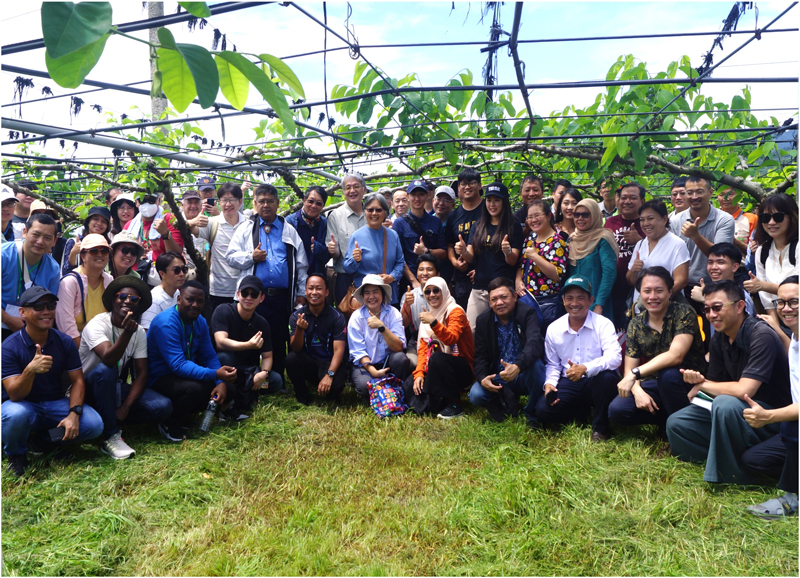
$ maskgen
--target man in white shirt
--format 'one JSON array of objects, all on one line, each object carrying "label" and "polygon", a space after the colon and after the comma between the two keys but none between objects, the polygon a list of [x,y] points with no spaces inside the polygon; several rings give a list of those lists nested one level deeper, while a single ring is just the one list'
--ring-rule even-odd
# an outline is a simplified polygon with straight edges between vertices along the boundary
[{"label": "man in white shirt", "polygon": [[160,313],[177,305],[177,294],[179,288],[183,285],[188,269],[183,255],[169,251],[158,256],[155,264],[156,270],[161,279],[161,284],[151,291],[152,303],[144,312],[141,319],[141,326],[144,330],[148,330],[154,318]]},{"label": "man in white shirt", "polygon": [[[115,459],[125,459],[133,456],[135,452],[122,438],[119,423],[159,423],[168,418],[172,411],[171,400],[146,387],[148,374],[146,332],[136,322],[140,312],[151,304],[149,286],[137,277],[122,275],[110,283],[103,293],[103,304],[109,312],[98,315],[88,322],[83,331],[79,352],[86,385],[86,402],[98,412],[103,420],[103,427],[101,451]],[[129,374],[132,378],[132,383],[127,383]]]},{"label": "man in white shirt", "polygon": [[346,251],[350,238],[355,231],[366,225],[366,219],[362,201],[367,189],[362,175],[355,173],[349,173],[342,179],[342,187],[345,203],[332,211],[328,216],[327,231],[328,236],[327,247],[333,261],[334,268],[336,272],[336,283],[334,289],[334,300],[337,305],[347,292],[349,285],[353,282],[355,274],[349,274],[344,271],[343,265],[344,251]]},{"label": "man in white shirt", "polygon": [[542,424],[555,423],[565,423],[587,414],[590,408],[594,408],[591,441],[606,441],[611,435],[608,414],[609,405],[616,395],[619,378],[617,371],[622,359],[621,350],[613,324],[609,319],[590,311],[593,302],[590,283],[582,277],[573,276],[568,279],[563,288],[562,297],[567,314],[558,319],[548,327],[545,340],[546,376],[544,388],[545,395],[538,400],[536,408],[536,420]]}]

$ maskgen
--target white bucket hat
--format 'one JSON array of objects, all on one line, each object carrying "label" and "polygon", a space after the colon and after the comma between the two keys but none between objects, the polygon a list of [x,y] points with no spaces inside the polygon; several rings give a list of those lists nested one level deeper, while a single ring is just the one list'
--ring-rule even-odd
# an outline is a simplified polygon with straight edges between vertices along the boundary
[{"label": "white bucket hat", "polygon": [[383,303],[387,304],[391,303],[392,295],[392,287],[384,282],[380,275],[374,274],[369,274],[364,277],[361,285],[356,290],[353,295],[356,300],[363,305],[364,304],[363,293],[364,288],[368,285],[376,286],[381,288],[385,296]]}]

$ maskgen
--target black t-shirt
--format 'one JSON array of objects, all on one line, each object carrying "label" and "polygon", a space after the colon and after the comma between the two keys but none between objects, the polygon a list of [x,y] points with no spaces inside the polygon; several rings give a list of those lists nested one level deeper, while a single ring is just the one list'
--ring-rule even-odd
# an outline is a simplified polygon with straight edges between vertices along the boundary
[{"label": "black t-shirt", "polygon": [[514,218],[524,229],[524,227],[527,218],[528,210],[528,205],[524,205],[512,214]]},{"label": "black t-shirt", "polygon": [[728,336],[721,332],[716,332],[711,340],[708,376],[708,380],[717,382],[737,381],[743,377],[760,381],[761,384],[752,399],[768,404],[774,408],[783,407],[791,404],[789,367],[786,351],[774,330],[765,322],[757,318],[748,316],[740,328],[732,345]]},{"label": "black t-shirt", "polygon": [[260,352],[254,349],[236,352],[238,358],[242,359],[246,365],[259,365],[261,353],[271,353],[272,349],[270,328],[269,323],[255,311],[249,321],[243,320],[239,314],[237,303],[227,303],[217,307],[212,315],[211,328],[212,337],[216,332],[222,331],[228,333],[228,338],[234,341],[243,342],[249,341],[260,330],[262,334],[263,344]]},{"label": "black t-shirt", "polygon": [[[493,251],[490,247],[491,240],[497,230],[498,225],[490,225],[486,228],[487,233],[484,250],[474,259],[472,265],[476,272],[474,277],[473,288],[487,290],[489,282],[498,277],[504,277],[514,281],[516,276],[516,272],[519,265],[509,265],[506,261],[502,251]],[[508,238],[512,248],[521,250],[524,241],[522,229],[512,220],[512,233]],[[478,240],[471,234],[469,244],[474,246]]]},{"label": "black t-shirt", "polygon": [[[458,240],[460,234],[467,244],[471,227],[481,215],[483,207],[483,199],[478,206],[471,210],[467,210],[461,205],[453,211],[448,217],[446,229],[446,243],[453,246]],[[464,281],[469,282],[468,278],[465,273],[455,270],[453,274],[453,282]]]},{"label": "black t-shirt", "polygon": [[300,310],[294,310],[289,319],[290,335],[294,335],[296,331],[298,315],[302,312],[309,325],[304,332],[304,349],[312,358],[322,361],[330,361],[334,355],[333,341],[347,341],[346,328],[346,322],[344,316],[332,307],[326,305],[318,318],[314,316],[307,304]]}]

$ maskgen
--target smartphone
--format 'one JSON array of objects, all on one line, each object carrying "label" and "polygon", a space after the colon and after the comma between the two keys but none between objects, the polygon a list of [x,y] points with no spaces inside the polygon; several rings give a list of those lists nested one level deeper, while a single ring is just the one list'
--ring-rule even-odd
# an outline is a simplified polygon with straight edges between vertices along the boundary
[{"label": "smartphone", "polygon": [[65,426],[61,426],[48,430],[48,432],[51,442],[58,442],[63,441],[65,434],[66,430]]},{"label": "smartphone", "polygon": [[551,390],[549,391],[548,391],[545,397],[546,397],[546,401],[548,405],[550,405],[555,402],[558,397],[558,394],[556,390]]},{"label": "smartphone", "polygon": [[209,198],[205,199],[206,204],[210,206],[214,206],[216,204],[217,200],[216,198]]}]

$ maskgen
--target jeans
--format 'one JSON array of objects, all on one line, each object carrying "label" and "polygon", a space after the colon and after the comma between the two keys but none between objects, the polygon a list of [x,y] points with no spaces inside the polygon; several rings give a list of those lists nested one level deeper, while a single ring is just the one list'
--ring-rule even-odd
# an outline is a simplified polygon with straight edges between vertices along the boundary
[{"label": "jeans", "polygon": [[[120,392],[117,391],[118,374],[116,367],[112,368],[100,362],[85,376],[86,390],[86,402],[96,410],[103,420],[103,439],[108,439],[120,430],[116,415],[116,410],[130,393],[131,385],[124,383],[120,384]],[[172,413],[172,403],[168,398],[146,387],[131,407],[125,422],[129,424],[140,423],[160,423],[166,420]]]},{"label": "jeans", "polygon": [[604,435],[610,434],[610,430],[608,414],[609,405],[616,395],[619,376],[616,371],[604,370],[591,377],[584,377],[574,382],[565,377],[561,378],[556,386],[558,401],[555,405],[549,405],[544,396],[539,398],[536,408],[536,418],[543,423],[564,423],[588,415],[589,411],[593,406],[592,430]]},{"label": "jeans", "polygon": [[[513,382],[506,384],[516,395],[528,395],[528,401],[523,410],[528,422],[536,422],[535,409],[538,401],[542,394],[545,377],[545,365],[542,360],[536,360],[533,364],[518,376]],[[470,389],[469,396],[470,403],[479,407],[484,407],[499,395],[498,393],[490,392],[483,387],[479,382],[475,382]]]},{"label": "jeans", "polygon": [[617,396],[611,403],[609,407],[609,418],[612,422],[622,425],[634,425],[655,424],[663,428],[669,415],[678,411],[689,405],[687,394],[691,387],[683,381],[683,376],[677,367],[671,367],[660,370],[656,380],[646,380],[641,383],[641,387],[653,400],[660,409],[653,415],[648,410],[638,409],[632,394],[625,398]]},{"label": "jeans", "polygon": [[[57,400],[50,401],[30,402],[24,400],[17,402],[9,400],[3,402],[0,410],[2,425],[2,438],[4,451],[8,456],[22,455],[27,452],[27,441],[30,435],[48,430],[57,427],[58,423],[68,416],[70,405],[69,399],[65,397]],[[89,406],[83,405],[83,415],[80,417],[78,438],[69,442],[79,442],[99,437],[103,430],[103,422],[99,414]]]}]

